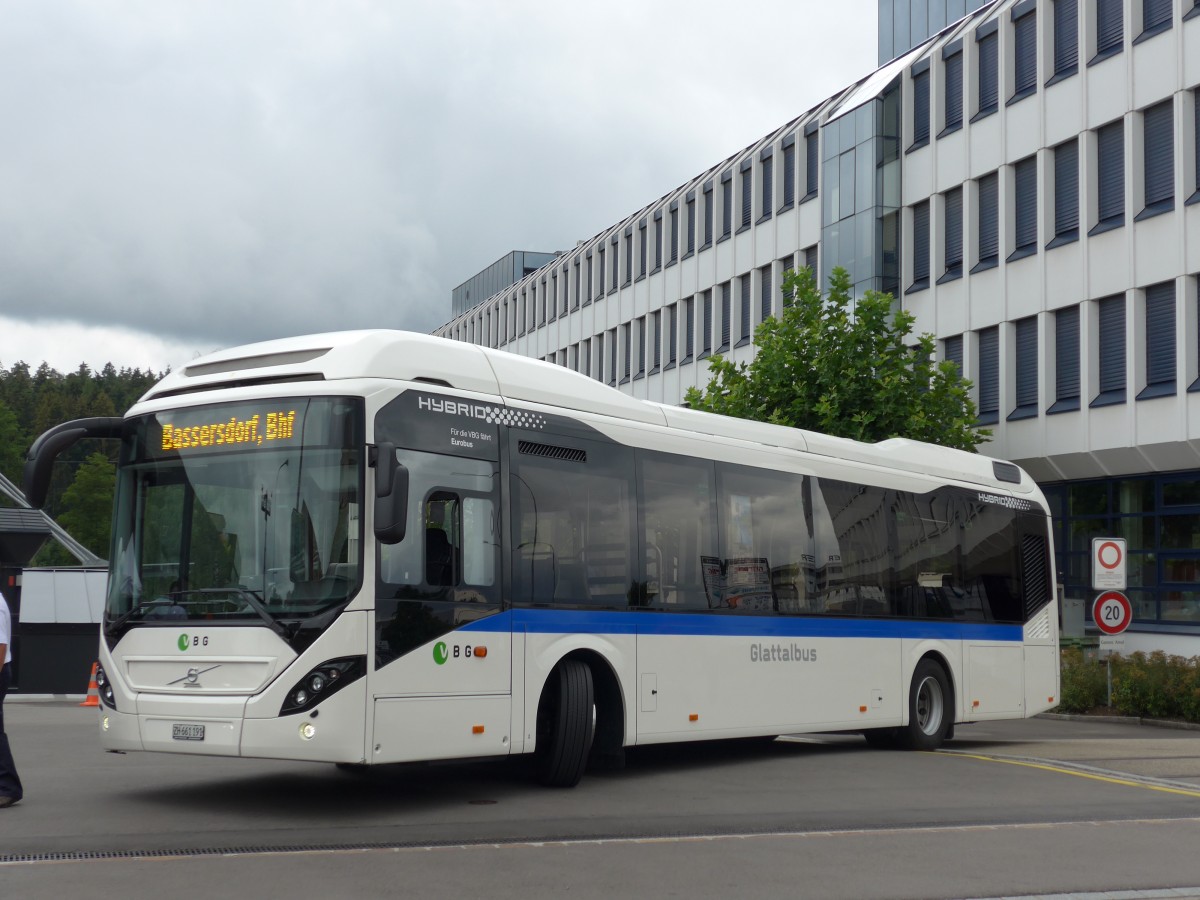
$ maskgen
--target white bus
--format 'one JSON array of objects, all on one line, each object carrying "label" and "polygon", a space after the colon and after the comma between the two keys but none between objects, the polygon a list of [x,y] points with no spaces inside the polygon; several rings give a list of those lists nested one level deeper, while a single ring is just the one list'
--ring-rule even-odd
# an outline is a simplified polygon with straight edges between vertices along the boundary
[{"label": "white bus", "polygon": [[530,754],[547,785],[574,786],[588,766],[619,766],[629,745],[832,731],[862,732],[873,744],[936,749],[958,723],[1029,716],[1056,705],[1058,627],[1047,504],[1033,481],[1015,465],[897,438],[873,445],[636,400],[576,372],[512,354],[416,334],[379,330],[284,339],[214,353],[167,375],[121,419],[84,419],[50,429],[31,448],[24,479],[31,502],[41,505],[54,456],[84,436],[121,440],[107,599],[99,650],[100,740],[105,749],[325,761],[350,765]]}]

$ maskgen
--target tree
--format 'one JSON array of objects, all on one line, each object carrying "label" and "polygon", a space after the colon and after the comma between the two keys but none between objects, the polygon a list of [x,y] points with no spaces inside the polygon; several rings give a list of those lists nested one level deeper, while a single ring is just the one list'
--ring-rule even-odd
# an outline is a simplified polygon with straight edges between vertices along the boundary
[{"label": "tree", "polygon": [[26,451],[26,441],[15,413],[0,398],[0,472],[19,485]]},{"label": "tree", "polygon": [[871,290],[852,304],[849,276],[842,268],[833,269],[829,292],[823,297],[809,268],[785,273],[784,296],[794,298],[779,317],[766,319],[755,332],[756,356],[748,365],[715,355],[709,360],[711,379],[703,391],[690,387],[685,398],[690,408],[775,423],[868,442],[904,437],[972,451],[992,433],[975,427],[976,409],[969,395],[969,385],[953,362],[934,363],[934,338],[924,333],[909,345],[915,315],[902,309],[894,311],[892,295]]},{"label": "tree", "polygon": [[93,453],[79,467],[74,479],[62,496],[66,510],[60,518],[60,523],[73,537],[98,556],[104,557],[108,555],[116,468],[102,453]]}]

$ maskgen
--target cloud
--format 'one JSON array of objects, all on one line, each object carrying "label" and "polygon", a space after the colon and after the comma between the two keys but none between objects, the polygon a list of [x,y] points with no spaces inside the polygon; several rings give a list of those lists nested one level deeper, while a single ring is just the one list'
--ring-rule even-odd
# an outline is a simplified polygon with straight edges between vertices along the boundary
[{"label": "cloud", "polygon": [[[438,3],[148,2],[111,5],[64,2],[9,5],[0,39],[0,98],[9,137],[0,148],[0,316],[45,327],[155,335],[162,346],[208,348],[313,331],[373,326],[430,331],[450,318],[449,290],[512,249],[563,250],[632,212],[867,72],[873,62],[873,18],[848,27],[849,11],[872,18],[874,2],[616,2],[603,8],[528,0]],[[0,362],[12,356],[8,334],[0,338]]]}]

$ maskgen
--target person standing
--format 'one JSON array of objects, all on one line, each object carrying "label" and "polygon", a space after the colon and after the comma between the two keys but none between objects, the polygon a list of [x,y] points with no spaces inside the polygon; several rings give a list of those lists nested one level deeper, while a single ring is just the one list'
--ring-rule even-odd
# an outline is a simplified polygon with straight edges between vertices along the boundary
[{"label": "person standing", "polygon": [[15,767],[3,721],[3,703],[11,682],[11,642],[12,632],[10,612],[3,594],[0,592],[0,808],[9,807],[22,799],[23,788]]}]

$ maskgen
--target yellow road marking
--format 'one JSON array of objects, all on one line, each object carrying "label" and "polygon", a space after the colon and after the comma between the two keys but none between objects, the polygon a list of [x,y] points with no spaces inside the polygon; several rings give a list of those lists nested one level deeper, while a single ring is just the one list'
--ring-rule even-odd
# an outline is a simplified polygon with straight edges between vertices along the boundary
[{"label": "yellow road marking", "polygon": [[1191,790],[1101,775],[1047,764],[973,754],[957,751],[934,751],[942,754],[979,760],[1009,764],[1074,776],[1117,785],[1136,787],[1167,793],[1191,797],[1200,798],[1200,790]]}]

